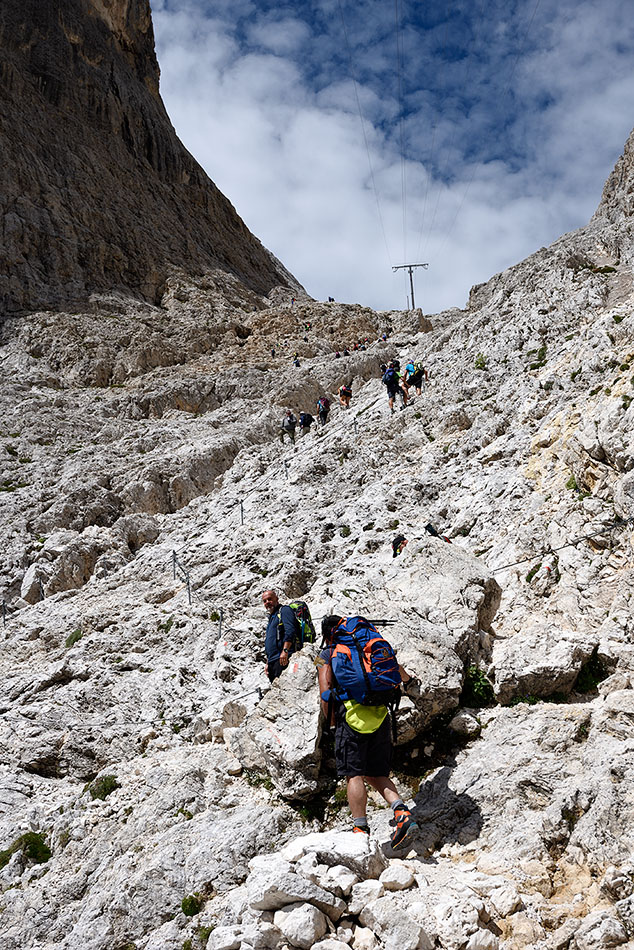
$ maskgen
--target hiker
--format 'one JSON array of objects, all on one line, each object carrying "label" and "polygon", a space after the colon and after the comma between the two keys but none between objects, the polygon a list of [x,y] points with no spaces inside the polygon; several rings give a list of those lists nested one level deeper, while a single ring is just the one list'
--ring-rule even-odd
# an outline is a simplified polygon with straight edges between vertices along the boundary
[{"label": "hiker", "polygon": [[[353,673],[349,672],[354,666],[348,658],[355,655],[353,634],[365,654],[364,643],[370,638],[378,638],[382,662],[382,677],[389,680],[389,689],[381,691],[388,697],[400,696],[400,683],[409,691],[419,682],[399,664],[391,648],[370,622],[360,617],[346,618],[330,615],[322,620],[322,634],[324,646],[317,659],[321,705],[327,724],[335,726],[335,754],[338,777],[346,777],[348,801],[353,821],[353,832],[369,836],[370,830],[366,814],[367,797],[366,782],[380,793],[393,810],[396,828],[391,838],[392,848],[402,848],[419,829],[389,775],[392,756],[391,724],[387,704],[370,705],[348,698],[351,694],[360,695],[366,688],[367,681],[373,688],[380,680],[370,681],[374,671],[367,671],[360,665]],[[352,645],[352,650],[345,644],[347,639]]]},{"label": "hiker", "polygon": [[272,347],[271,350],[271,357],[275,357],[275,348]]},{"label": "hiker", "polygon": [[393,558],[396,558],[404,549],[404,548],[408,543],[408,541],[403,534],[398,534],[393,540],[392,542]]},{"label": "hiker", "polygon": [[286,414],[281,423],[280,434],[280,441],[284,443],[284,435],[287,434],[294,445],[295,439],[295,431],[297,420],[292,411],[289,409]]},{"label": "hiker", "polygon": [[344,384],[340,387],[338,392],[340,401],[340,405],[344,408],[349,408],[350,404],[350,400],[352,396],[352,383]]},{"label": "hiker", "polygon": [[321,396],[318,400],[317,405],[319,421],[322,426],[326,424],[330,408],[330,403],[329,399],[325,396]]},{"label": "hiker", "polygon": [[301,412],[299,417],[300,431],[300,437],[303,437],[309,434],[310,427],[315,420],[313,416],[309,413]]},{"label": "hiker", "polygon": [[405,368],[405,376],[404,381],[407,386],[415,385],[416,394],[420,396],[423,390],[423,378],[426,382],[430,377],[422,362],[415,362],[410,359]]},{"label": "hiker", "polygon": [[391,413],[394,413],[394,400],[397,394],[402,393],[400,382],[400,377],[392,362],[390,362],[382,376],[382,382],[387,389],[389,405]]},{"label": "hiker", "polygon": [[284,668],[288,666],[289,657],[293,651],[297,633],[295,615],[290,607],[280,605],[276,591],[268,590],[263,593],[262,598],[265,609],[270,613],[265,638],[265,651],[267,659],[265,670],[271,682],[279,676]]}]

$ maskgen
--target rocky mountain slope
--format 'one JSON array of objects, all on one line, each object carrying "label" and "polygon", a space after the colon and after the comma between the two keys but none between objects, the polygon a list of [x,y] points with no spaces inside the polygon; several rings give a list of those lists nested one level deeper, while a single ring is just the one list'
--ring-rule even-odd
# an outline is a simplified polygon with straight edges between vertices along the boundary
[{"label": "rocky mountain slope", "polygon": [[166,277],[180,266],[197,275],[215,266],[236,274],[254,291],[265,294],[278,285],[299,289],[296,281],[248,230],[228,200],[223,196],[177,138],[161,100],[149,0],[62,0],[52,4],[35,0],[4,0],[0,8],[0,144],[4,161],[0,164],[0,207],[3,253],[0,259],[0,313],[84,304],[90,293],[121,288],[153,303],[162,297]]},{"label": "rocky mountain slope", "polygon": [[[222,263],[167,272],[161,289],[141,300],[134,278],[126,292],[114,276],[71,311],[36,310],[6,319],[0,349],[0,481],[2,638],[0,642],[0,913],[3,947],[78,950],[237,950],[317,947],[321,950],[579,950],[634,945],[634,644],[632,615],[634,522],[634,299],[629,197],[632,138],[590,223],[473,290],[468,307],[431,317],[316,301]],[[263,672],[263,587],[306,599],[316,619],[331,611],[393,620],[388,635],[422,686],[400,705],[396,779],[418,817],[422,837],[405,856],[389,851],[389,810],[370,799],[371,843],[350,834],[344,789],[334,778],[331,742],[320,721],[313,646],[307,646],[272,687]],[[391,415],[378,370],[383,359],[422,356],[431,374],[424,394]],[[352,408],[334,406],[328,424],[292,446],[277,439],[282,411],[313,409],[318,396],[353,380]],[[120,39],[143,5],[92,4]],[[390,541],[398,530],[410,539],[402,555],[393,560]],[[369,347],[338,358],[335,352],[367,338]],[[452,542],[429,535],[429,523]]]},{"label": "rocky mountain slope", "polygon": [[[579,948],[625,945],[631,940],[634,647],[632,643],[633,366],[631,265],[607,251],[621,241],[617,224],[595,222],[474,290],[469,309],[438,314],[424,333],[415,314],[377,314],[358,306],[262,298],[222,271],[171,280],[159,306],[118,295],[95,297],[83,313],[38,312],[10,322],[3,351],[3,575],[7,617],[2,646],[2,843],[10,852],[0,873],[6,946],[111,947],[303,947]],[[422,679],[420,694],[401,705],[398,781],[411,798],[423,830],[420,843],[403,861],[387,850],[388,813],[372,802],[373,845],[358,854],[322,728],[310,647],[271,689],[263,673],[263,586],[306,599],[317,617],[332,610],[395,619],[390,635],[404,664]],[[391,416],[377,370],[382,358],[423,354],[432,377],[424,395]],[[350,411],[334,406],[329,424],[293,446],[279,444],[277,430],[284,407],[303,410],[350,378],[355,392]],[[334,350],[367,336],[373,345],[338,359]],[[389,543],[398,528],[411,542],[395,561]],[[39,864],[24,835],[33,833],[51,855]],[[453,541],[450,545],[424,531],[430,521]]]}]

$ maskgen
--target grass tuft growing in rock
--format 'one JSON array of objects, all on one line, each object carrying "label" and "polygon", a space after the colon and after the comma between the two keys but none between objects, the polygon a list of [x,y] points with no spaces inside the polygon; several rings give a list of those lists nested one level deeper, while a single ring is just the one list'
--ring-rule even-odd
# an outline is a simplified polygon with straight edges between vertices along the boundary
[{"label": "grass tuft growing in rock", "polygon": [[118,788],[121,787],[114,775],[105,775],[86,786],[85,791],[87,790],[90,793],[92,800],[104,800],[113,792]]},{"label": "grass tuft growing in rock", "polygon": [[19,851],[23,852],[26,858],[38,864],[47,862],[50,858],[52,853],[45,840],[42,834],[34,832],[27,832],[16,839],[7,849],[0,851],[0,869],[6,866],[13,854]]},{"label": "grass tuft growing in rock", "polygon": [[65,644],[67,648],[70,648],[81,639],[83,635],[81,629],[75,629],[66,639]]},{"label": "grass tuft growing in rock", "polygon": [[187,895],[181,902],[181,910],[185,916],[194,916],[199,913],[202,907],[203,901],[199,894],[195,893],[196,894]]}]

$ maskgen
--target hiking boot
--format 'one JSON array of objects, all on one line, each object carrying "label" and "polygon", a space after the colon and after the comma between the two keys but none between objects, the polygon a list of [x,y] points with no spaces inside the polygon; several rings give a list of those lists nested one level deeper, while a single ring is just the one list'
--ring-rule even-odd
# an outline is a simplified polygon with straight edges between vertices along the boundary
[{"label": "hiking boot", "polygon": [[409,809],[398,808],[394,813],[394,817],[396,824],[396,828],[391,838],[391,845],[393,849],[399,849],[408,844],[418,831],[418,826],[413,818]]},{"label": "hiking boot", "polygon": [[368,838],[370,837],[370,830],[368,826],[364,827],[360,827],[355,825],[352,830],[354,832],[352,833],[363,834]]}]

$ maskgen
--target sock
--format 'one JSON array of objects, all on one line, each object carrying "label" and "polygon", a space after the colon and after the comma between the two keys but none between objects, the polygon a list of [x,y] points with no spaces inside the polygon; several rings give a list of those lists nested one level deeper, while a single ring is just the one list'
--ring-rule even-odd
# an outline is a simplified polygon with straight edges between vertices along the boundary
[{"label": "sock", "polygon": [[399,798],[391,804],[391,807],[394,813],[395,813],[397,809],[403,809],[407,810],[407,807],[401,798]]},{"label": "sock", "polygon": [[353,827],[368,828],[369,826],[367,816],[363,816],[361,817],[353,819]]}]

